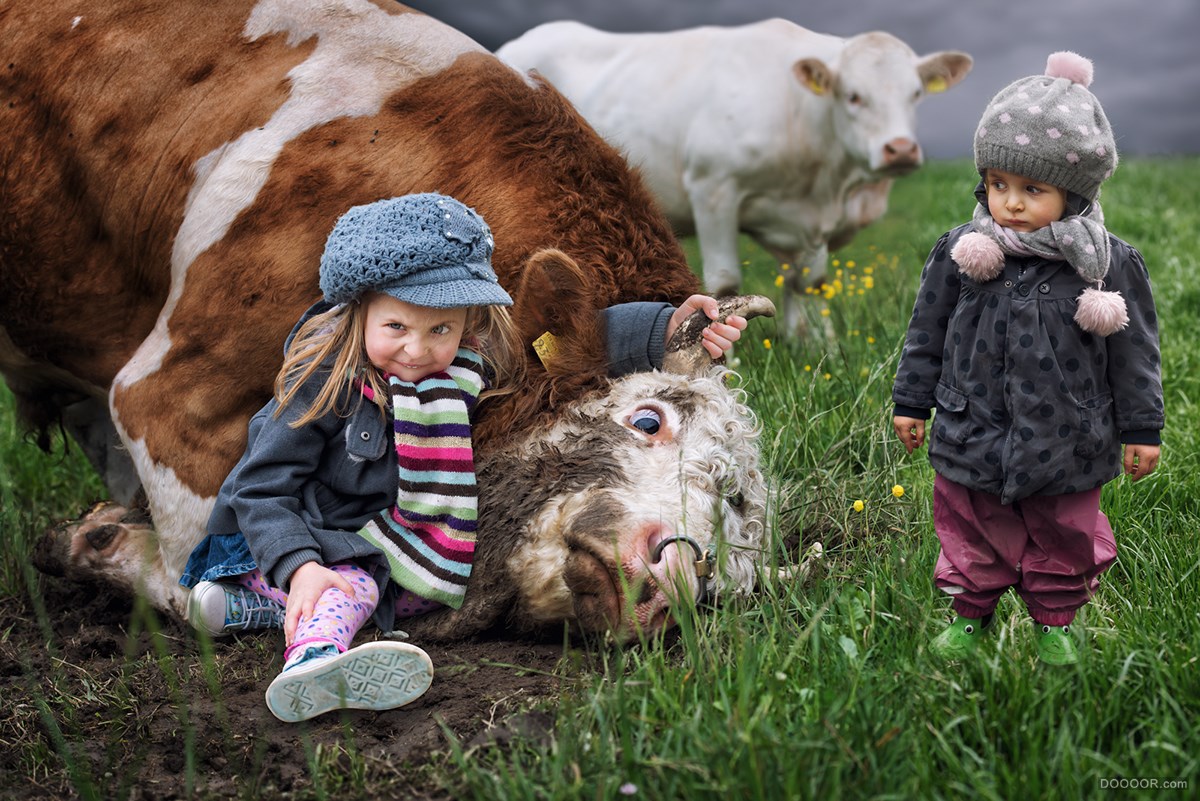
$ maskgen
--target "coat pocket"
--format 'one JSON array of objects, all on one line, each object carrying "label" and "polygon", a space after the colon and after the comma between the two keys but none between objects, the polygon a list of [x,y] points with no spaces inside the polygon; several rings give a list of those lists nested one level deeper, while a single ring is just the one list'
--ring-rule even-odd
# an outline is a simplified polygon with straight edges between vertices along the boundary
[{"label": "coat pocket", "polygon": [[966,441],[972,430],[968,412],[968,396],[962,391],[943,382],[939,382],[935,389],[935,397],[937,408],[934,421],[934,436],[943,441],[958,445]]},{"label": "coat pocket", "polygon": [[1106,393],[1078,403],[1079,425],[1078,423],[1079,436],[1074,449],[1074,454],[1084,459],[1093,459],[1104,453],[1113,445],[1115,431],[1112,410],[1112,395]]},{"label": "coat pocket", "polygon": [[372,407],[367,407],[353,415],[345,428],[345,447],[349,459],[356,462],[375,461],[383,456],[389,443],[387,427],[380,412]]}]

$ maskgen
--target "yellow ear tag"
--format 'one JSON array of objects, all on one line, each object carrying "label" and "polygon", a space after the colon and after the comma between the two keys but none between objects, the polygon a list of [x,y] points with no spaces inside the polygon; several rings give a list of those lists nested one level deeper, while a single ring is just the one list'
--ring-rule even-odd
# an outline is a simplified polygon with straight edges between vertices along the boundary
[{"label": "yellow ear tag", "polygon": [[549,362],[557,355],[558,350],[556,337],[549,332],[545,332],[532,343],[532,344],[543,366],[549,367]]},{"label": "yellow ear tag", "polygon": [[825,91],[824,87],[814,79],[810,79],[807,83],[809,89],[816,95],[823,95]]},{"label": "yellow ear tag", "polygon": [[944,92],[948,88],[946,80],[940,76],[934,76],[927,81],[925,87],[928,92],[934,94]]}]

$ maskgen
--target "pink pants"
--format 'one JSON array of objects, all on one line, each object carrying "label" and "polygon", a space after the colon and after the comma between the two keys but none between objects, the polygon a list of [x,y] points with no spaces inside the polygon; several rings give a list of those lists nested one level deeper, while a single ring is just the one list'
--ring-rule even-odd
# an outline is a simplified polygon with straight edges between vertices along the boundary
[{"label": "pink pants", "polygon": [[[343,576],[353,587],[355,595],[352,599],[339,589],[331,588],[321,595],[310,618],[301,620],[292,643],[285,652],[285,659],[302,646],[334,644],[341,653],[347,650],[354,637],[374,612],[380,600],[378,586],[370,574],[354,564],[344,563],[330,566],[332,570]],[[273,600],[286,607],[288,595],[280,589],[270,586],[261,572],[257,569],[236,577],[237,583],[253,592]],[[396,613],[398,617],[410,617],[440,608],[439,604],[403,589],[396,600]]]},{"label": "pink pants", "polygon": [[976,619],[993,612],[1001,595],[1012,586],[1021,596],[1034,620],[1043,625],[1068,625],[1099,587],[1098,576],[1115,562],[1116,548],[1112,528],[1099,506],[1100,488],[1074,494],[1027,497],[1007,506],[1000,503],[998,496],[969,489],[936,475],[934,491],[934,523],[941,547],[935,570],[935,585],[952,596],[955,613]]},{"label": "pink pants", "polygon": [[[329,567],[350,582],[354,592],[354,598],[335,588],[328,589],[318,599],[311,617],[301,620],[292,643],[285,652],[285,659],[304,646],[334,644],[341,653],[348,649],[353,638],[373,613],[379,602],[379,587],[369,573],[353,564],[336,564]],[[261,572],[256,570],[237,577],[237,583],[250,590],[286,606],[288,595],[280,589],[270,586]]]}]

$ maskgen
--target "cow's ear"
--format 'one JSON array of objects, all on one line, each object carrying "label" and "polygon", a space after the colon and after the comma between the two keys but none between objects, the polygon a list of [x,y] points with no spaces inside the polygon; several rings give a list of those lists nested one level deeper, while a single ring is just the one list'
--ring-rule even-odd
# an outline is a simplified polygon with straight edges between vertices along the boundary
[{"label": "cow's ear", "polygon": [[832,91],[834,78],[832,70],[822,61],[816,58],[804,58],[795,62],[793,69],[795,75],[801,84],[817,95],[824,95]]},{"label": "cow's ear", "polygon": [[557,249],[544,249],[533,254],[526,262],[514,300],[519,326],[523,334],[534,339],[547,331],[558,338],[572,336],[581,326],[594,325],[594,310],[582,270],[572,258]]},{"label": "cow's ear", "polygon": [[925,56],[918,61],[917,70],[926,92],[931,93],[940,93],[960,82],[970,71],[974,62],[970,55],[957,51],[942,51]]}]

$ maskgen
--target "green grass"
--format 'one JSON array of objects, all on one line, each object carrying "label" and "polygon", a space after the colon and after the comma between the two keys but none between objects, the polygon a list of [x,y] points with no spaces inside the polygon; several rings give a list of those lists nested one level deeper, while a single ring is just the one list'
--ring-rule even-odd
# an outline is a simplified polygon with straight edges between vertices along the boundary
[{"label": "green grass", "polygon": [[[1006,595],[998,611],[998,626],[978,663],[946,666],[925,649],[946,619],[948,604],[930,583],[937,546],[931,519],[931,474],[924,451],[907,456],[891,432],[890,386],[922,262],[937,236],[970,215],[974,175],[968,162],[934,163],[894,186],[889,214],[836,256],[843,290],[810,300],[811,320],[831,326],[834,336],[784,342],[769,321],[754,322],[736,356],[742,383],[764,423],[763,449],[780,497],[773,529],[776,560],[819,540],[827,546],[825,560],[804,583],[769,580],[755,599],[682,619],[679,634],[623,650],[601,650],[576,659],[548,741],[518,741],[506,748],[454,748],[435,773],[448,796],[496,799],[621,798],[981,798],[1187,797],[1188,790],[1163,791],[1169,781],[1200,787],[1200,522],[1200,264],[1194,244],[1200,236],[1200,158],[1127,160],[1106,186],[1103,201],[1110,230],[1140,248],[1152,273],[1161,324],[1167,421],[1159,472],[1136,485],[1121,479],[1106,486],[1102,501],[1117,533],[1119,558],[1077,626],[1085,656],[1079,667],[1049,670],[1035,662],[1031,626],[1018,600]],[[30,584],[23,550],[35,531],[100,494],[98,484],[75,458],[43,457],[16,439],[9,399],[0,404],[4,546],[0,593],[25,593]],[[778,298],[774,261],[745,241],[746,289]],[[315,788],[362,786],[333,755],[309,754]],[[1126,789],[1117,782],[1142,781],[1158,786]],[[69,729],[53,745],[70,742]]]}]

